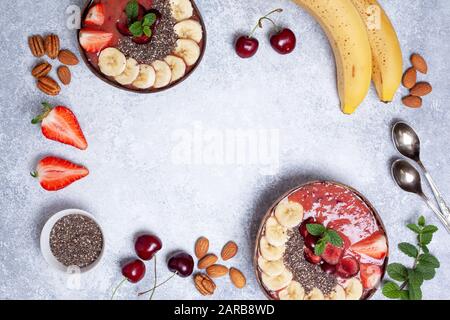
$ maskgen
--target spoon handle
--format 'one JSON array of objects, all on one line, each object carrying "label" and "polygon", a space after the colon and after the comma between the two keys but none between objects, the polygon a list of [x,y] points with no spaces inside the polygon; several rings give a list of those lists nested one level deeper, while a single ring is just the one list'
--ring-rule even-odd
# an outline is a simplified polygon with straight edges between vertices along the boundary
[{"label": "spoon handle", "polygon": [[448,232],[450,233],[450,217],[445,217],[439,209],[435,207],[435,205],[430,201],[426,195],[422,194],[421,195],[420,195],[424,201],[425,201],[428,206],[436,215],[440,220]]}]

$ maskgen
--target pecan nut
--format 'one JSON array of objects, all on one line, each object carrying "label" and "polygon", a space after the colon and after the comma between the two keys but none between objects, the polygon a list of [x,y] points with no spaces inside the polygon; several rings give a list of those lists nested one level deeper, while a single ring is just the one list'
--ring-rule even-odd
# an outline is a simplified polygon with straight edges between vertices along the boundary
[{"label": "pecan nut", "polygon": [[39,89],[44,93],[51,96],[55,96],[59,94],[61,90],[61,89],[58,83],[53,79],[47,76],[38,79],[37,85],[38,89]]},{"label": "pecan nut", "polygon": [[32,71],[32,76],[38,79],[43,77],[47,76],[52,69],[52,66],[48,63],[46,61],[35,66]]},{"label": "pecan nut", "polygon": [[65,85],[69,85],[71,81],[71,73],[70,69],[66,66],[60,66],[57,71],[57,74],[60,81]]},{"label": "pecan nut", "polygon": [[211,278],[204,274],[199,273],[194,276],[194,281],[196,289],[204,296],[213,294],[216,288],[216,284],[214,282]]},{"label": "pecan nut", "polygon": [[29,36],[28,41],[29,47],[33,56],[37,57],[41,57],[44,56],[45,52],[45,50],[44,39],[39,35],[34,35],[30,37]]},{"label": "pecan nut", "polygon": [[79,62],[79,60],[74,53],[69,50],[61,50],[58,55],[58,58],[60,62],[66,65],[71,65],[69,66],[77,65]]},{"label": "pecan nut", "polygon": [[60,41],[58,36],[54,34],[49,34],[51,35],[46,36],[44,41],[45,43],[45,49],[47,56],[53,59],[57,58],[60,50]]}]

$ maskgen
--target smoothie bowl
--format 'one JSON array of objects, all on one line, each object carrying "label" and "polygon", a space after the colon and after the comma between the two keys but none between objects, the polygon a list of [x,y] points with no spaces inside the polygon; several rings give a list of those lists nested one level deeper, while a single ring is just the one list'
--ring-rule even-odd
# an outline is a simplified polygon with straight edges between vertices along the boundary
[{"label": "smoothie bowl", "polygon": [[384,275],[388,258],[388,241],[382,221],[372,205],[357,191],[339,183],[327,181],[317,181],[308,183],[290,191],[272,206],[266,214],[259,229],[254,256],[254,264],[258,282],[268,298],[276,300],[360,300],[369,299],[376,291]]},{"label": "smoothie bowl", "polygon": [[206,43],[206,33],[204,24],[199,11],[193,0],[89,0],[82,11],[82,27],[78,33],[79,46],[82,58],[93,73],[101,79],[114,86],[126,90],[141,93],[149,93],[158,92],[172,87],[186,79],[196,68],[202,59]]}]

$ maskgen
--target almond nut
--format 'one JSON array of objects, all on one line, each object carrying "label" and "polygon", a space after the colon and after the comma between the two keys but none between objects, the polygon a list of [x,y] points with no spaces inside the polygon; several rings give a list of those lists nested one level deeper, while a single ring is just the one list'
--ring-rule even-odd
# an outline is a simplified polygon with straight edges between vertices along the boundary
[{"label": "almond nut", "polygon": [[210,266],[207,268],[206,269],[206,273],[212,278],[216,278],[224,276],[228,273],[228,268],[225,266],[217,264],[213,264],[215,265]]},{"label": "almond nut", "polygon": [[402,80],[403,86],[409,89],[410,89],[416,84],[417,78],[417,73],[415,69],[411,67],[412,68],[407,69],[404,74]]},{"label": "almond nut", "polygon": [[38,79],[42,77],[47,76],[52,69],[52,66],[48,63],[46,61],[35,66],[32,71],[32,76]]},{"label": "almond nut", "polygon": [[194,280],[195,286],[200,293],[205,296],[207,295],[211,295],[215,292],[216,286],[214,282],[210,277],[205,274],[201,274],[199,273],[194,276]]},{"label": "almond nut", "polygon": [[422,99],[419,97],[411,95],[410,95],[402,98],[402,103],[406,106],[412,108],[420,108],[422,105]]},{"label": "almond nut", "polygon": [[233,283],[235,287],[240,289],[246,286],[246,279],[242,272],[239,270],[235,268],[230,268],[229,273],[230,279],[232,283]]},{"label": "almond nut", "polygon": [[195,245],[195,254],[198,259],[202,259],[207,253],[209,249],[209,241],[208,239],[204,237],[200,237],[197,241]]},{"label": "almond nut", "polygon": [[238,247],[236,243],[232,241],[228,241],[230,242],[226,243],[221,252],[221,256],[224,261],[226,261],[232,258],[236,255],[238,251]]},{"label": "almond nut", "polygon": [[66,65],[71,65],[69,66],[77,65],[79,62],[79,60],[75,54],[69,50],[61,50],[58,55],[58,58],[60,62]]},{"label": "almond nut", "polygon": [[416,96],[423,96],[427,95],[432,92],[432,86],[427,82],[420,82],[416,84],[415,84],[413,88],[411,88],[410,93],[411,95]]},{"label": "almond nut", "polygon": [[410,60],[414,68],[418,71],[424,74],[426,74],[428,70],[428,67],[426,62],[424,58],[420,55],[415,53],[415,54],[412,55]]},{"label": "almond nut", "polygon": [[34,35],[28,38],[28,43],[32,54],[36,57],[40,57],[44,56],[45,52],[45,48],[44,41],[43,37],[39,35]]},{"label": "almond nut", "polygon": [[66,66],[60,66],[57,71],[58,78],[59,78],[61,82],[65,85],[69,85],[71,81],[71,73],[70,69]]},{"label": "almond nut", "polygon": [[199,260],[198,264],[198,268],[201,269],[205,269],[214,264],[218,261],[218,257],[214,254],[208,254],[203,257],[203,258]]},{"label": "almond nut", "polygon": [[47,56],[53,59],[57,58],[60,50],[60,41],[58,36],[54,34],[53,34],[46,36],[44,41],[45,43],[45,49]]},{"label": "almond nut", "polygon": [[61,89],[57,82],[53,79],[47,76],[38,79],[37,87],[46,94],[51,96],[55,96],[59,94]]}]

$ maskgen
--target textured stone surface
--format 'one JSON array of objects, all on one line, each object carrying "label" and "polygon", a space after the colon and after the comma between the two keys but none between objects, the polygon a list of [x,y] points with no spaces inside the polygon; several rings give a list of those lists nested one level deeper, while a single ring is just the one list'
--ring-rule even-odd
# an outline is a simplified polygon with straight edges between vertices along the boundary
[{"label": "textured stone surface", "polygon": [[[379,211],[386,225],[391,245],[391,261],[411,262],[395,249],[398,242],[414,239],[404,225],[424,213],[430,222],[439,223],[418,198],[400,191],[389,176],[389,163],[397,155],[390,140],[390,126],[394,119],[404,119],[417,128],[423,142],[423,159],[449,202],[450,198],[449,90],[450,20],[450,2],[441,0],[382,1],[398,32],[406,60],[413,51],[421,52],[428,60],[430,72],[426,77],[434,86],[434,91],[419,111],[400,106],[400,92],[393,104],[380,104],[372,88],[365,102],[353,116],[345,116],[339,111],[335,83],[334,61],[326,37],[313,19],[289,1],[240,1],[198,0],[208,28],[208,44],[205,58],[197,71],[181,85],[164,93],[152,95],[138,95],[120,91],[100,81],[82,64],[73,68],[73,82],[55,99],[46,98],[36,89],[30,71],[35,62],[27,47],[27,36],[33,33],[58,32],[63,47],[76,51],[76,33],[65,28],[65,11],[69,4],[82,4],[81,0],[22,0],[14,3],[0,1],[0,13],[3,27],[0,32],[1,115],[0,120],[0,298],[51,299],[107,299],[114,285],[120,281],[120,262],[133,256],[133,238],[138,231],[151,230],[164,240],[164,248],[159,257],[159,279],[168,276],[164,263],[167,254],[178,248],[192,252],[195,239],[202,235],[209,237],[216,253],[229,238],[240,244],[240,253],[231,263],[244,271],[248,278],[248,287],[236,291],[226,278],[219,280],[215,298],[234,299],[264,299],[253,274],[252,261],[253,241],[260,219],[273,200],[292,187],[308,180],[320,178],[337,180],[355,187],[368,197]],[[196,121],[207,129],[278,129],[280,137],[279,170],[274,176],[263,175],[258,166],[214,165],[177,165],[170,156],[176,144],[174,133],[181,129],[192,130]],[[54,212],[71,207],[85,209],[98,217],[105,231],[107,246],[106,255],[98,268],[81,278],[81,290],[67,290],[65,276],[57,273],[46,264],[39,251],[39,233],[44,223]],[[299,46],[293,54],[283,57],[273,52],[262,32],[257,33],[261,40],[260,52],[253,59],[245,61],[236,58],[232,44],[236,33],[247,32],[258,16],[276,7],[284,7],[285,11],[277,20],[293,29],[299,38]],[[88,150],[84,152],[44,139],[36,126],[30,125],[30,119],[39,112],[41,100],[69,105],[78,116],[90,145]],[[91,172],[88,178],[56,193],[44,192],[29,175],[38,158],[49,154],[57,155],[88,166]],[[431,247],[432,252],[442,260],[436,279],[424,284],[424,299],[449,298],[450,258],[448,251],[449,235],[441,227]],[[177,278],[156,293],[158,299],[198,299],[192,280]],[[150,275],[139,285],[125,285],[121,290],[119,298],[134,299],[138,290],[148,288],[152,282]],[[374,298],[383,298],[379,292]]]}]

